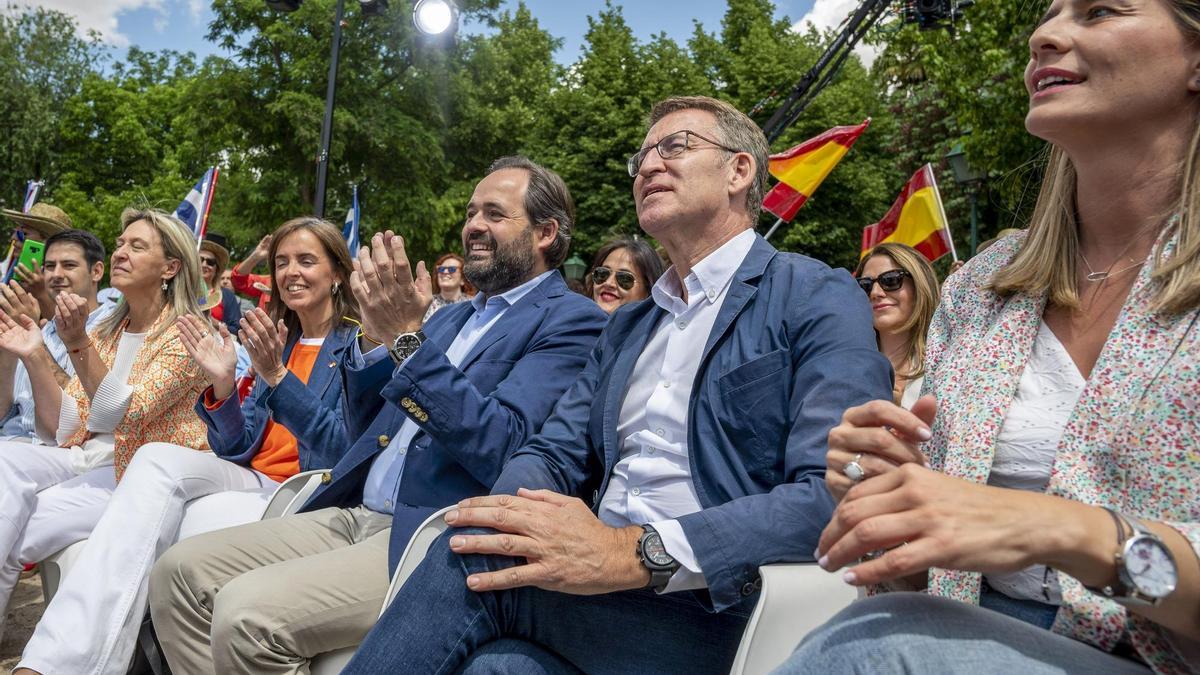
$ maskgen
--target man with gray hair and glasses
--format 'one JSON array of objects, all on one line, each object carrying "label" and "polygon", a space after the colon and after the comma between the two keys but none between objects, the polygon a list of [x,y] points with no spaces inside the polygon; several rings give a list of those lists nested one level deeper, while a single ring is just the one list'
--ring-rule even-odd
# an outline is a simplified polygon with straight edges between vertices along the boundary
[{"label": "man with gray hair and glasses", "polygon": [[653,108],[644,145],[628,162],[640,226],[663,245],[674,264],[653,287],[651,298],[615,311],[586,368],[537,436],[512,456],[489,496],[466,499],[445,517],[452,528],[436,541],[351,661],[346,673],[555,672],[727,672],[760,587],[759,565],[810,559],[834,506],[824,484],[827,435],[848,406],[891,397],[891,368],[876,348],[869,305],[849,274],[799,255],[778,252],[754,232],[767,176],[767,139],[750,119],[724,102],[699,96],[665,100]]}]

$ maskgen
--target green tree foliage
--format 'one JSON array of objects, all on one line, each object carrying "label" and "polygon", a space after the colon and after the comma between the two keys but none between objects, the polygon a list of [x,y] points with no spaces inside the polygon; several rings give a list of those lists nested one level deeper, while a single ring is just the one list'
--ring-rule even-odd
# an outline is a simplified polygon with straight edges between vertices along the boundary
[{"label": "green tree foliage", "polygon": [[0,9],[0,88],[4,93],[0,98],[0,132],[3,136],[0,158],[0,205],[19,203],[27,180],[42,179],[52,185],[58,181],[60,144],[57,131],[60,110],[104,57],[95,35],[83,40],[77,36],[74,20],[64,14],[42,8],[20,9],[10,6]]},{"label": "green tree foliage", "polygon": [[[441,45],[415,35],[403,2],[377,17],[363,17],[356,3],[347,2],[325,212],[336,223],[346,211],[352,186],[358,184],[366,234],[388,228],[404,235],[414,256],[428,260],[458,247],[463,210],[476,182],[493,158],[524,153],[560,172],[576,196],[578,219],[574,250],[585,258],[609,237],[639,232],[625,161],[644,141],[646,115],[654,102],[671,95],[716,95],[764,121],[825,48],[832,34],[794,30],[768,0],[730,0],[720,26],[696,25],[684,45],[663,34],[639,40],[611,1],[589,21],[582,50],[564,66],[560,39],[548,33],[523,4],[500,12],[500,0],[460,1],[465,16],[487,29]],[[111,241],[122,207],[146,203],[171,210],[208,165],[223,167],[209,227],[228,236],[237,255],[286,219],[311,211],[336,0],[306,0],[294,14],[270,13],[259,0],[215,0],[208,38],[227,54],[198,61],[191,55],[130,51],[125,59],[98,70],[105,53],[94,40],[78,39],[71,18],[45,10],[11,10],[0,18],[0,65],[7,88],[22,94],[0,101],[0,123],[8,132],[8,159],[0,173],[5,200],[19,198],[24,179],[46,176],[46,196]],[[1019,125],[1024,105],[1019,83],[1029,9],[1012,0],[990,0],[975,7],[955,37],[906,29],[880,33],[883,55],[871,71],[852,56],[833,83],[771,148],[778,153],[833,126],[873,119],[873,124],[800,213],[772,242],[841,266],[856,263],[862,227],[881,218],[905,180],[923,161],[936,161],[962,136],[974,161],[1005,176],[1037,152]],[[960,219],[963,200],[950,190],[951,215]],[[775,219],[764,214],[760,232]]]}]

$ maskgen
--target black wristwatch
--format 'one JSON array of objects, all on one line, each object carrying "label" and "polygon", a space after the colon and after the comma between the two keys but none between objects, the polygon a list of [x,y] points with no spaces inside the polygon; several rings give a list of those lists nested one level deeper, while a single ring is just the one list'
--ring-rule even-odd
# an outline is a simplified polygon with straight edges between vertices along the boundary
[{"label": "black wristwatch", "polygon": [[401,364],[414,353],[417,351],[426,339],[425,334],[420,330],[408,333],[403,333],[396,337],[392,344],[388,349],[388,353],[391,358],[397,365]]},{"label": "black wristwatch", "polygon": [[674,573],[679,569],[680,565],[666,550],[660,534],[651,525],[642,525],[643,533],[638,542],[637,553],[642,564],[650,573],[650,580],[646,587],[661,592],[665,589]]}]

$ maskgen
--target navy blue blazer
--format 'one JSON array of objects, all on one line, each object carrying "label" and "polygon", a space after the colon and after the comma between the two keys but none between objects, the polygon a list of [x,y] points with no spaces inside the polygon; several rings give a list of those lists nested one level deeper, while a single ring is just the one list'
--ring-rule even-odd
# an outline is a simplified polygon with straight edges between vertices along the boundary
[{"label": "navy blue blazer", "polygon": [[[892,399],[891,364],[877,351],[868,299],[848,273],[796,254],[780,253],[759,236],[736,273],[705,346],[690,401],[688,439],[692,479],[702,510],[678,519],[705,575],[709,593],[696,594],[717,612],[746,601],[762,587],[757,568],[767,563],[811,560],[819,535],[831,516],[834,504],[824,484],[828,433],[847,408],[875,399]],[[601,338],[586,368],[537,436],[512,456],[492,492],[513,494],[518,488],[545,489],[589,499],[596,509],[621,452],[616,424],[634,364],[666,312],[648,300],[618,309]]]},{"label": "navy blue blazer", "polygon": [[[259,451],[265,435],[267,420],[271,419],[287,428],[297,440],[301,471],[330,468],[339,459],[348,442],[342,408],[342,379],[339,372],[344,353],[356,336],[357,327],[340,325],[327,335],[315,360],[307,385],[289,371],[277,387],[271,388],[259,377],[245,401],[238,405],[236,395],[229,397],[211,411],[204,404],[206,392],[202,393],[195,407],[196,413],[208,426],[208,442],[216,455],[247,467]],[[285,364],[299,336],[290,337],[283,357]]]},{"label": "navy blue blazer", "polygon": [[366,478],[375,456],[385,448],[407,417],[421,428],[409,446],[394,512],[390,556],[393,568],[415,528],[434,511],[468,497],[487,494],[508,457],[534,435],[584,366],[608,318],[593,301],[569,290],[556,271],[509,308],[455,368],[446,357],[446,351],[475,310],[471,302],[457,303],[435,312],[423,329],[428,340],[397,370],[388,358],[365,368],[354,368],[349,351],[345,371],[345,409],[350,436],[358,439],[331,472],[330,479],[311,497],[302,510],[362,505]]}]

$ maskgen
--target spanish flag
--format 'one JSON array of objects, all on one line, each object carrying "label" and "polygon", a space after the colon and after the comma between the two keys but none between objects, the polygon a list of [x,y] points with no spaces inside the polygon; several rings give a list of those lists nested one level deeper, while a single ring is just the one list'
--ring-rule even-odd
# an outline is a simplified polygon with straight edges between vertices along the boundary
[{"label": "spanish flag", "polygon": [[861,256],[877,245],[886,242],[896,242],[912,246],[932,262],[950,252],[956,259],[946,217],[931,164],[926,164],[913,175],[887,213],[880,222],[867,226],[863,231]]},{"label": "spanish flag", "polygon": [[859,125],[835,127],[782,153],[770,155],[769,172],[780,181],[765,195],[762,208],[789,222],[842,158],[871,122],[869,118]]}]

